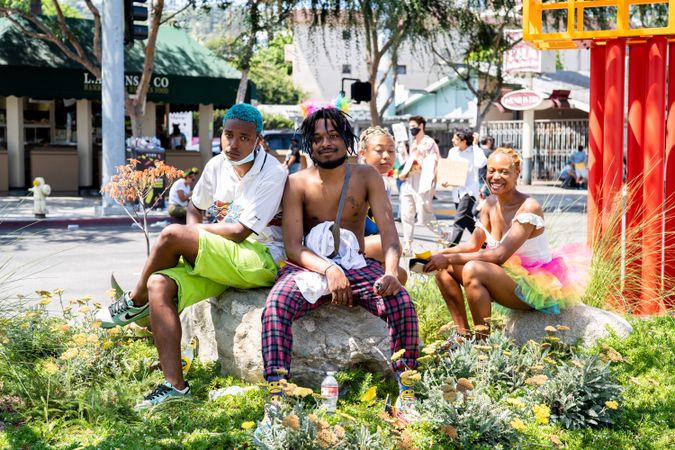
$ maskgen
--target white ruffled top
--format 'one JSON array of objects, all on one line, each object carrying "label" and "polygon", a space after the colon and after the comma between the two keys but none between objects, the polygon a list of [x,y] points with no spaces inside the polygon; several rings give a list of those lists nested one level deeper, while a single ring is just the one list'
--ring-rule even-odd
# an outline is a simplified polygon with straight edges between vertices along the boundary
[{"label": "white ruffled top", "polygon": [[[545,232],[540,235],[526,240],[514,254],[522,258],[532,261],[532,260],[545,263],[552,260],[551,250]],[[545,227],[544,219],[536,214],[530,213],[520,213],[513,218],[512,223],[517,221],[523,224],[533,224],[537,230]],[[476,221],[476,226],[485,233],[488,248],[496,248],[504,241],[511,228],[508,229],[499,240],[495,239],[480,221]]]}]

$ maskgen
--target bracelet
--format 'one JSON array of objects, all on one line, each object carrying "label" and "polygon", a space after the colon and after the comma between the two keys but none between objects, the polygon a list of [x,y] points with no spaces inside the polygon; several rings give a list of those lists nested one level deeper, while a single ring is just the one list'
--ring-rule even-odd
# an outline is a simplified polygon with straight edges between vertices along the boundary
[{"label": "bracelet", "polygon": [[323,275],[326,276],[328,270],[333,267],[337,267],[336,266],[335,264],[331,264],[324,270]]}]

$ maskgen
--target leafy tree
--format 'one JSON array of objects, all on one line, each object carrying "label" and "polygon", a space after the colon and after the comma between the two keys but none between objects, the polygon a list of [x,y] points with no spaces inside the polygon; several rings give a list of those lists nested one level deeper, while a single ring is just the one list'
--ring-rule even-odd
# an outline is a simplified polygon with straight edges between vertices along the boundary
[{"label": "leafy tree", "polygon": [[505,30],[520,27],[520,8],[517,8],[515,0],[425,0],[425,5],[432,19],[426,29],[427,48],[441,63],[449,68],[476,98],[478,102],[478,115],[475,128],[480,130],[480,125],[496,100],[500,96],[504,83],[503,63],[505,52],[519,42],[507,39]]},{"label": "leafy tree", "polygon": [[261,46],[253,56],[251,62],[250,78],[256,84],[257,96],[258,101],[263,104],[295,104],[302,100],[304,93],[295,87],[291,75],[293,67],[284,60],[285,45],[292,44],[292,37],[286,33],[276,35],[266,46]]}]

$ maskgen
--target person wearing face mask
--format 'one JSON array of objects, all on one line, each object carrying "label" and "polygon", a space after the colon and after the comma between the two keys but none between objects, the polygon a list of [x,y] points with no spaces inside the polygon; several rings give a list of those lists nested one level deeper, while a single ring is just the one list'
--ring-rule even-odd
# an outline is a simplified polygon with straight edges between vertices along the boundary
[{"label": "person wearing face mask", "polygon": [[[518,191],[516,187],[521,168],[521,157],[511,148],[497,148],[488,159],[487,179],[492,195],[488,198],[469,240],[456,246],[435,252],[424,270],[429,273],[436,271],[436,280],[457,329],[457,333],[445,342],[443,348],[453,348],[469,337],[470,327],[467,316],[464,295],[471,312],[475,329],[481,324],[483,331],[477,331],[477,339],[485,338],[489,333],[489,323],[485,320],[491,316],[491,301],[514,310],[535,310],[550,314],[559,314],[560,310],[580,302],[585,290],[591,254],[581,245],[571,245],[555,250],[550,249],[546,234],[543,210],[537,200]],[[487,243],[487,249],[481,250],[482,243]]]},{"label": "person wearing face mask", "polygon": [[399,179],[404,181],[400,190],[400,216],[403,227],[404,254],[410,255],[414,236],[415,224],[430,227],[430,222],[435,219],[432,206],[437,169],[440,153],[436,142],[429,136],[425,134],[426,120],[420,116],[412,116],[409,120],[409,129],[413,139],[407,160],[400,172]]},{"label": "person wearing face mask", "polygon": [[[247,289],[272,286],[280,263],[285,257],[279,220],[281,199],[288,172],[277,160],[260,149],[259,142],[262,131],[262,114],[250,104],[235,104],[225,114],[221,139],[224,152],[208,161],[187,205],[187,225],[170,225],[163,229],[142,271],[137,285],[130,292],[120,292],[115,303],[96,314],[103,328],[123,326],[149,316],[154,339],[165,380],[137,405],[137,409],[149,408],[167,401],[178,400],[190,395],[190,387],[183,377],[180,361],[181,326],[178,315],[184,308],[210,297],[217,297],[229,287]],[[216,223],[202,223],[203,212],[215,208]]]}]

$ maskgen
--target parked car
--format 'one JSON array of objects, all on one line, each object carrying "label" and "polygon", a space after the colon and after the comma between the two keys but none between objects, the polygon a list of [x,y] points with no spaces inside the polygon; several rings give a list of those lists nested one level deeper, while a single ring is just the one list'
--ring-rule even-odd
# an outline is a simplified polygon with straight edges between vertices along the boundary
[{"label": "parked car", "polygon": [[291,145],[290,141],[295,133],[295,131],[291,129],[281,129],[277,130],[268,130],[264,131],[263,135],[266,141],[272,150],[289,150]]}]

